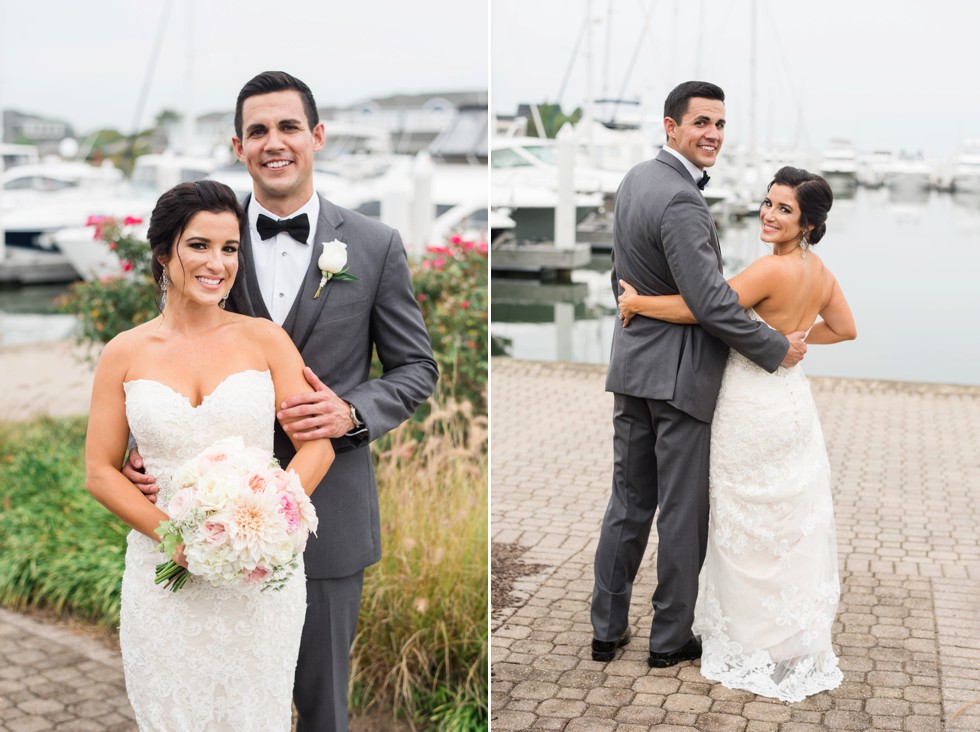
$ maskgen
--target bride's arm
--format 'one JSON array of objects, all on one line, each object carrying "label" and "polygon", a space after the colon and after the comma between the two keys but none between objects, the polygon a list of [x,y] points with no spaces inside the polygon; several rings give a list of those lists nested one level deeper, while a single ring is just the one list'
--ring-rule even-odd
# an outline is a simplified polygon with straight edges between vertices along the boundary
[{"label": "bride's arm", "polygon": [[856,327],[852,313],[838,282],[834,279],[833,286],[829,300],[819,314],[821,319],[811,329],[806,339],[808,344],[832,344],[857,338]]},{"label": "bride's arm", "polygon": [[157,542],[160,538],[153,533],[161,521],[169,519],[167,514],[148,501],[143,495],[120,471],[125,458],[128,444],[129,430],[125,409],[123,382],[127,371],[128,351],[124,343],[132,338],[125,334],[110,342],[104,349],[95,372],[86,438],[85,455],[86,487],[97,500],[129,526]]},{"label": "bride's arm", "polygon": [[[253,325],[259,330],[275,388],[277,409],[281,408],[286,399],[310,391],[310,386],[304,375],[304,363],[301,355],[292,341],[282,328],[268,320],[256,318]],[[335,455],[330,438],[297,440],[290,434],[290,439],[296,451],[293,458],[285,468],[296,472],[306,493],[311,495],[333,462]]]},{"label": "bride's arm", "polygon": [[[619,280],[624,292],[619,298],[619,307],[625,327],[636,314],[678,324],[693,324],[697,322],[681,295],[642,296],[627,282]],[[739,304],[746,309],[755,306],[771,294],[770,284],[775,264],[770,257],[763,257],[750,265],[743,271],[728,280],[729,285],[739,297]]]}]

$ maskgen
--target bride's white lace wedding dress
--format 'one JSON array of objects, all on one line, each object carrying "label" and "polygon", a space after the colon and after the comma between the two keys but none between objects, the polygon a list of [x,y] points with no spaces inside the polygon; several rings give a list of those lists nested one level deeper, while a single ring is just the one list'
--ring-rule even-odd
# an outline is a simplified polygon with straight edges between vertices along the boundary
[{"label": "bride's white lace wedding dress", "polygon": [[[155,566],[167,559],[150,539],[135,531],[129,535],[122,589],[120,641],[128,694],[141,731],[168,732],[215,730],[267,732],[290,729],[293,679],[306,606],[305,576],[301,565],[281,591],[262,591],[252,588],[217,588],[193,577],[176,593],[154,584]],[[170,476],[183,464],[218,439],[241,434],[246,443],[272,452],[275,411],[275,391],[269,371],[242,371],[229,376],[195,408],[186,397],[160,382],[143,379],[124,383],[127,418],[149,474],[156,476],[160,487],[158,505],[165,510],[172,492]]]},{"label": "bride's white lace wedding dress", "polygon": [[[843,678],[831,645],[831,627],[836,615],[840,593],[829,464],[818,415],[806,377],[798,366],[770,374],[733,350],[727,363],[712,425],[710,468],[710,516],[707,555],[701,573],[694,632],[702,637],[701,674],[724,685],[787,701],[800,701],[812,694],[837,687]],[[753,310],[748,311],[752,318],[762,320]]]}]

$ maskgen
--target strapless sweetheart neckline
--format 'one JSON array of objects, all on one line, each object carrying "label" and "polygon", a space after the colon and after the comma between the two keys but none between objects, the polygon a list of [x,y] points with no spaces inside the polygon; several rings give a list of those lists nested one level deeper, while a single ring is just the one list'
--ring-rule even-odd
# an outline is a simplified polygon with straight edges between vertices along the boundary
[{"label": "strapless sweetheart neckline", "polygon": [[178,390],[163,382],[155,379],[145,378],[132,379],[124,382],[124,389],[130,384],[144,382],[159,385],[173,394],[185,400],[189,407],[196,410],[204,406],[209,400],[213,396],[227,383],[235,377],[250,373],[263,374],[267,374],[271,377],[271,373],[268,368],[264,370],[252,369],[239,370],[228,375],[217,384],[212,391],[205,395],[200,403],[196,405],[192,404],[192,399]]}]

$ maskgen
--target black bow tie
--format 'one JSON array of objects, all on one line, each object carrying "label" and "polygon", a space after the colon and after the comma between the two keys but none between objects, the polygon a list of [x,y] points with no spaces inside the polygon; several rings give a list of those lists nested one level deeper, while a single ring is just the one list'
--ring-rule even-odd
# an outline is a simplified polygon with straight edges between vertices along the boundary
[{"label": "black bow tie", "polygon": [[271,238],[282,232],[287,233],[298,242],[306,244],[308,239],[310,228],[308,215],[304,213],[289,219],[277,220],[262,214],[258,214],[257,225],[257,230],[262,240]]},{"label": "black bow tie", "polygon": [[700,180],[697,181],[697,187],[701,190],[703,190],[709,181],[711,179],[705,170]]}]

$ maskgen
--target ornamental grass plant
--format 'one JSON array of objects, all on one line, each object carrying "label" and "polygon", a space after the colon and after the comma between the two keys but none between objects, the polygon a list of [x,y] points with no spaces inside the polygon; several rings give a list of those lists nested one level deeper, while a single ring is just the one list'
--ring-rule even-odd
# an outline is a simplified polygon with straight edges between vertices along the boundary
[{"label": "ornamental grass plant", "polygon": [[358,634],[352,659],[352,683],[355,696],[367,696],[410,717],[447,730],[487,730],[488,670],[488,500],[487,417],[472,415],[469,402],[434,405],[420,432],[407,424],[395,431],[385,450],[377,454],[384,550],[381,562],[367,570]]}]

